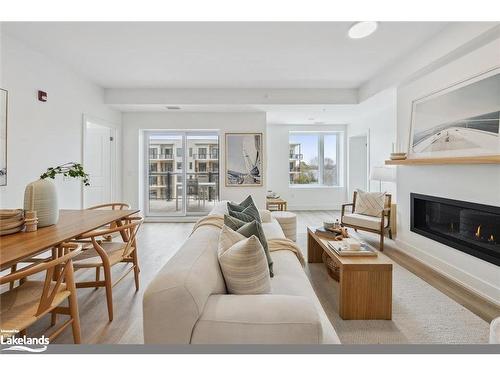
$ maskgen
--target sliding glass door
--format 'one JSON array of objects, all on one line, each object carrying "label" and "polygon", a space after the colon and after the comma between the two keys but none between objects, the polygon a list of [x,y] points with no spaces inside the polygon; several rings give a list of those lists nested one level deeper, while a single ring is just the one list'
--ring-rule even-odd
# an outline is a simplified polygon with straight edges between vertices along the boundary
[{"label": "sliding glass door", "polygon": [[152,131],[145,133],[146,164],[145,169],[145,204],[147,216],[199,216],[207,214],[219,199],[219,138],[217,132],[184,132]]}]

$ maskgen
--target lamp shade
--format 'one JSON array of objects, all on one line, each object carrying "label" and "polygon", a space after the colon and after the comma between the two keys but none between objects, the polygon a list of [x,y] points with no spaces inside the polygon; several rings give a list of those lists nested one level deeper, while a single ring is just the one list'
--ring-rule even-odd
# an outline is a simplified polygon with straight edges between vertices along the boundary
[{"label": "lamp shade", "polygon": [[374,180],[386,182],[394,182],[395,180],[395,169],[393,168],[380,166],[378,167],[372,167],[371,170],[370,176],[370,180]]}]

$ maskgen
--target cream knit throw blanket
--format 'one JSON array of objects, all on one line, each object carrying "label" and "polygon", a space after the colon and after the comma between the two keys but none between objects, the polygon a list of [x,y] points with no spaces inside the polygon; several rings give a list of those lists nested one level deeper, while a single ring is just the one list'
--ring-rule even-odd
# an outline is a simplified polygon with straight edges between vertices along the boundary
[{"label": "cream knit throw blanket", "polygon": [[219,228],[217,229],[222,229],[222,228],[224,224],[224,217],[221,215],[209,215],[203,217],[196,222],[191,233],[191,235],[199,228],[203,226],[213,226]]},{"label": "cream knit throw blanket", "polygon": [[[297,257],[302,266],[305,266],[305,261],[301,250],[295,242],[286,238],[274,238],[272,239],[267,239],[268,247],[270,252],[284,250],[292,251]],[[221,215],[208,215],[198,220],[194,226],[191,234],[195,232],[199,228],[203,226],[213,226],[221,230],[224,224],[224,217]]]},{"label": "cream knit throw blanket", "polygon": [[305,264],[305,261],[301,250],[297,244],[291,240],[286,238],[275,238],[271,239],[267,239],[268,247],[270,252],[283,250],[287,250],[293,252],[297,257],[299,261],[304,268]]}]

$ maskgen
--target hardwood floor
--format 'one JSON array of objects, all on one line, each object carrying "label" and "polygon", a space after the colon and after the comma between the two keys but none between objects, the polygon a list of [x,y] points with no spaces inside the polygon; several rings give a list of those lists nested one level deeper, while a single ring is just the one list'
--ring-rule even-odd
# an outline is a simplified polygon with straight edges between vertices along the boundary
[{"label": "hardwood floor", "polygon": [[[144,290],[160,269],[175,253],[190,234],[194,223],[144,223],[138,235],[140,277],[140,291],[135,291],[133,274],[129,275],[113,288],[114,320],[110,323],[107,317],[105,289],[78,289],[78,297],[81,323],[82,343],[89,344],[143,344],[142,329],[142,298]],[[342,321],[337,314],[338,308],[335,296],[338,292],[337,284],[330,279],[323,264],[309,264],[305,270],[328,316],[344,342],[349,343],[382,343],[439,342],[438,333],[435,338],[419,337],[411,338],[410,334],[401,329],[401,324],[394,321],[381,322],[379,327],[370,322],[366,327],[374,328],[372,332],[364,326],[360,328],[359,323],[371,321]],[[332,211],[300,211],[298,215],[298,242],[307,257],[305,242],[307,225],[318,226],[325,220],[330,220],[340,213]],[[38,335],[49,326],[50,317],[39,322],[28,331],[28,335]],[[397,262],[405,263],[393,255],[398,253],[393,241],[387,240],[385,254]],[[61,344],[72,343],[71,330],[65,330],[54,343]],[[94,278],[94,270],[81,271],[76,274],[76,279],[80,281]],[[377,236],[367,233],[359,235],[366,241],[375,245],[379,242]],[[113,267],[113,276],[116,281],[127,265]],[[484,339],[475,337],[470,342],[480,342]],[[486,325],[479,328],[483,336]],[[350,337],[354,331],[358,336]],[[385,329],[384,338],[380,336]],[[400,319],[407,320],[406,316]]]},{"label": "hardwood floor", "polygon": [[[162,266],[172,257],[189,235],[194,223],[144,223],[141,228],[138,237],[140,277],[140,290],[136,293],[133,274],[131,273],[113,288],[114,318],[112,322],[108,322],[105,291],[103,288],[95,289],[77,289],[82,335],[82,344],[137,344],[143,343],[142,328],[142,300],[143,292]],[[42,320],[27,331],[29,335],[39,335],[49,326],[50,317]],[[94,269],[76,272],[75,277],[77,281],[92,280],[95,276]],[[53,343],[60,344],[72,343],[71,330],[66,330]],[[117,280],[128,266],[127,264],[114,266],[112,280]]]}]

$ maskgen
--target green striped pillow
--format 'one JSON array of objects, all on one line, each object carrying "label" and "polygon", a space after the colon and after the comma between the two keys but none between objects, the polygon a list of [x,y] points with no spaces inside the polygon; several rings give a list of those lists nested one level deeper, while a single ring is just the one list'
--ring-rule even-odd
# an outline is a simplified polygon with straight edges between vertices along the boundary
[{"label": "green striped pillow", "polygon": [[252,204],[255,206],[253,199],[251,195],[250,195],[246,198],[240,203],[239,204],[232,202],[228,202],[228,208],[229,208],[234,211],[238,211],[240,212],[244,210],[247,207]]},{"label": "green striped pillow", "polygon": [[258,210],[257,208],[253,203],[248,206],[241,211],[231,209],[230,204],[229,202],[228,204],[228,211],[229,215],[243,221],[248,222],[255,220],[259,222],[260,224],[261,220],[260,215]]}]

